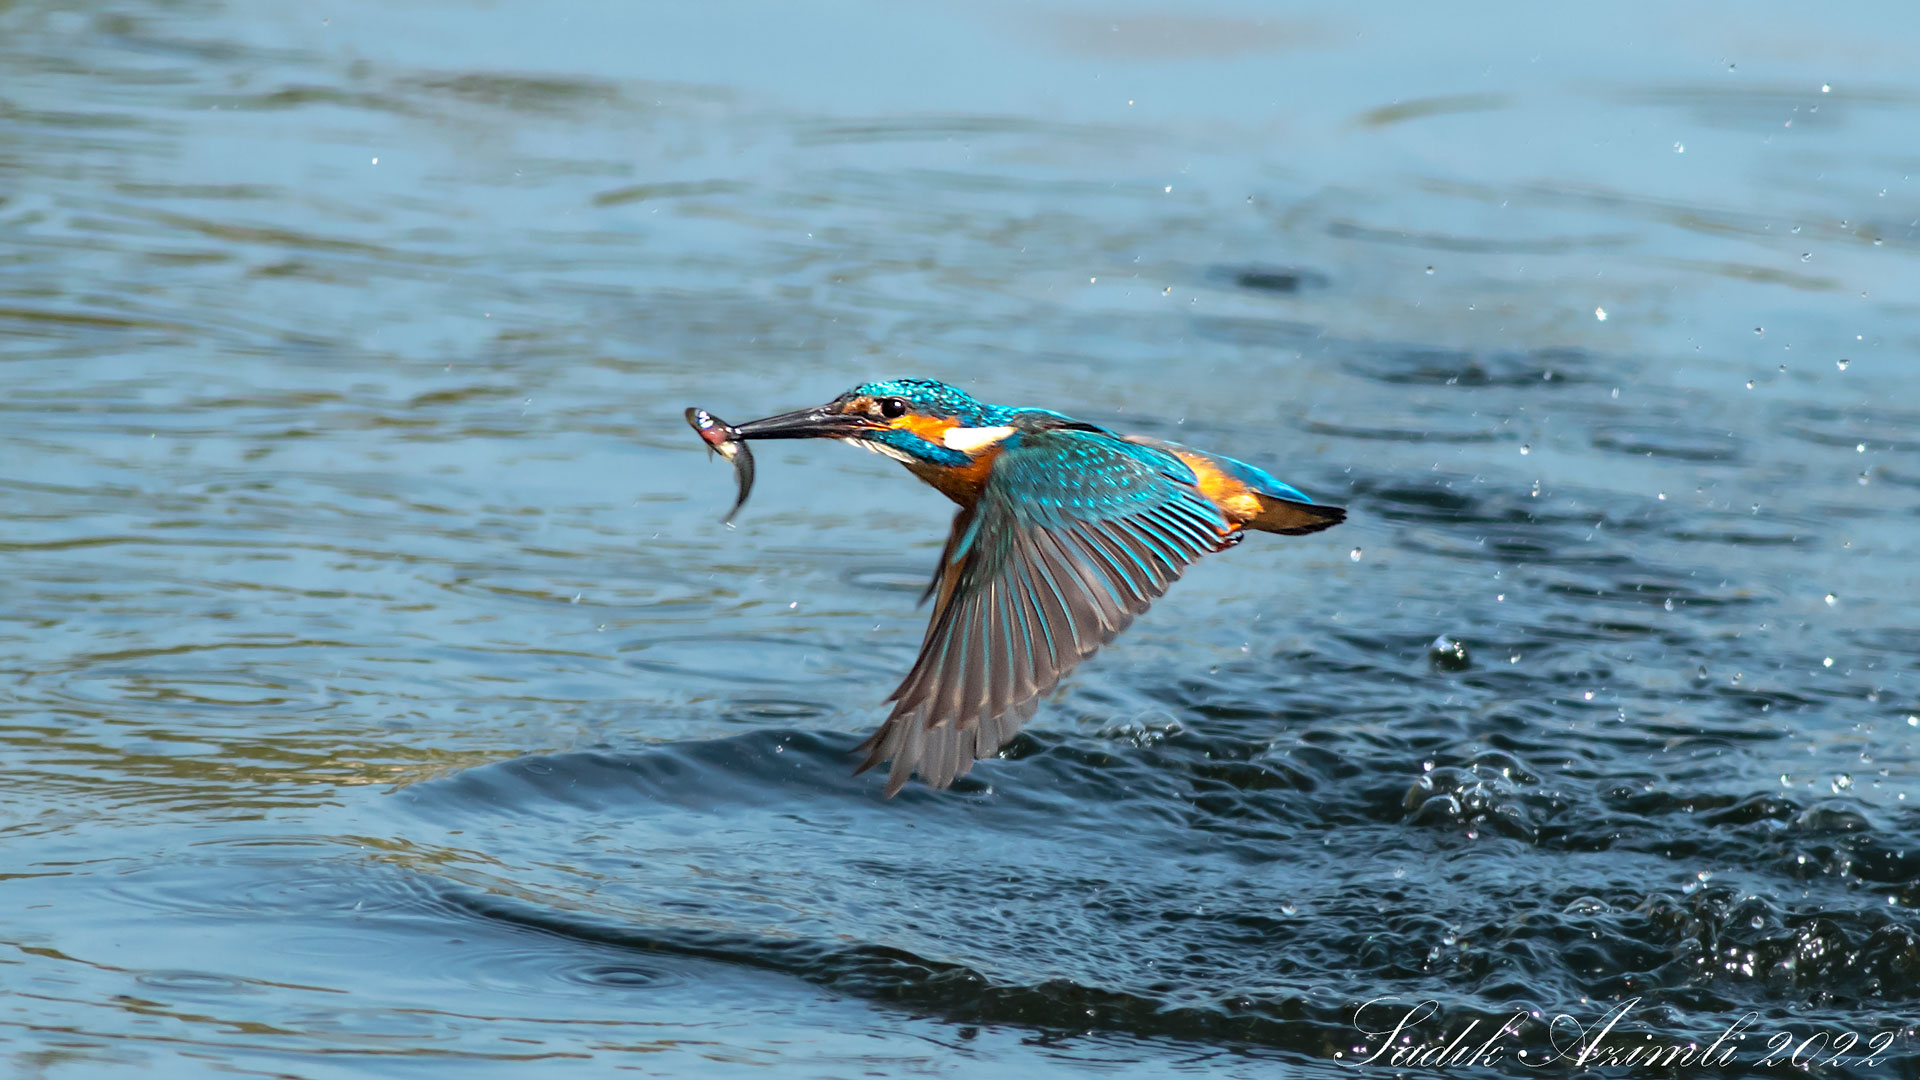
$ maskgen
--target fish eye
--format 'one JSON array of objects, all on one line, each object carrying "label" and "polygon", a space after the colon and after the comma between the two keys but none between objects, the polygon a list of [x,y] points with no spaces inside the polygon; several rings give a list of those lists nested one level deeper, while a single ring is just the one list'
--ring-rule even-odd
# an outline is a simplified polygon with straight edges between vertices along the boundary
[{"label": "fish eye", "polygon": [[888,419],[898,419],[908,411],[908,404],[904,399],[896,397],[880,398],[877,403],[877,408],[881,416]]}]

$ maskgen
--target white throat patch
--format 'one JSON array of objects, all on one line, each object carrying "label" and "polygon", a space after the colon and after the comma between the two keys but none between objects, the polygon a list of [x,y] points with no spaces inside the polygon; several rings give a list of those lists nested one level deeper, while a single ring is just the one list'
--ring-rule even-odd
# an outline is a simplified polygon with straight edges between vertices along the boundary
[{"label": "white throat patch", "polygon": [[975,428],[957,427],[947,430],[941,438],[946,448],[971,453],[996,443],[1014,433],[1014,428],[1006,426]]},{"label": "white throat patch", "polygon": [[912,463],[914,459],[908,454],[893,447],[880,443],[872,442],[856,438],[843,438],[839,441],[852,445],[862,447],[871,452],[877,453],[891,458],[902,463]]}]

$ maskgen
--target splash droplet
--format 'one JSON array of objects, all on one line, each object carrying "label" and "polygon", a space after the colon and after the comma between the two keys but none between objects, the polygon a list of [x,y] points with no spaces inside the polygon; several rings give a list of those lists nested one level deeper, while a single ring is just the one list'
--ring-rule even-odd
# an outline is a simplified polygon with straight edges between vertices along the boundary
[{"label": "splash droplet", "polygon": [[1519,451],[1521,455],[1529,455],[1531,451],[1530,444],[1523,444]]},{"label": "splash droplet", "polygon": [[1825,595],[1824,600],[1825,604],[1829,606],[1834,606],[1837,602],[1837,595],[1831,592]]},{"label": "splash droplet", "polygon": [[1435,668],[1447,671],[1459,671],[1467,669],[1471,663],[1468,649],[1464,643],[1443,633],[1431,643],[1429,651],[1429,660]]},{"label": "splash droplet", "polygon": [[1843,359],[1836,360],[1836,368],[1841,371],[1846,371],[1850,364],[1850,359]]},{"label": "splash droplet", "polygon": [[1351,561],[1358,562],[1362,560],[1363,556],[1363,549],[1357,546],[1350,550],[1349,556]]},{"label": "splash droplet", "polygon": [[1435,273],[1435,268],[1430,265],[1425,268],[1425,274],[1430,276]]},{"label": "splash droplet", "polygon": [[1834,660],[1830,657],[1823,658],[1823,667],[1830,668],[1833,666]]},{"label": "splash droplet", "polygon": [[1597,306],[1594,310],[1594,314],[1597,321],[1603,322],[1607,320],[1608,316],[1604,308]]}]

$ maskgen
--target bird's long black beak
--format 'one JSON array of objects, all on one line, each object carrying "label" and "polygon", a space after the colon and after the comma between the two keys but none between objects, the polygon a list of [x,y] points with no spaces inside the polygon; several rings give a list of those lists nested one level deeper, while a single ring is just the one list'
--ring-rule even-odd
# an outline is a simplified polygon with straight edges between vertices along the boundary
[{"label": "bird's long black beak", "polygon": [[873,422],[857,414],[847,414],[832,404],[780,414],[742,424],[733,430],[733,437],[745,440],[818,438],[837,438],[850,436],[875,426]]}]

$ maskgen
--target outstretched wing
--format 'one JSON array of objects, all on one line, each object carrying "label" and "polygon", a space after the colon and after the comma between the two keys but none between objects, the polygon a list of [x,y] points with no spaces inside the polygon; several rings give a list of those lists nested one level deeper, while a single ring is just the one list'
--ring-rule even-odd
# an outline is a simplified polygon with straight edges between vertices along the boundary
[{"label": "outstretched wing", "polygon": [[1159,598],[1192,561],[1237,542],[1239,531],[1199,492],[1192,469],[1166,450],[1128,443],[1104,431],[1062,429],[1014,434],[1004,442],[976,505],[957,514],[934,589],[936,604],[919,657],[892,698],[897,704],[885,724],[860,746],[868,754],[860,771],[891,758],[887,795],[893,795],[917,769],[923,781],[940,788],[1006,743],[1032,713],[1039,697]]}]

